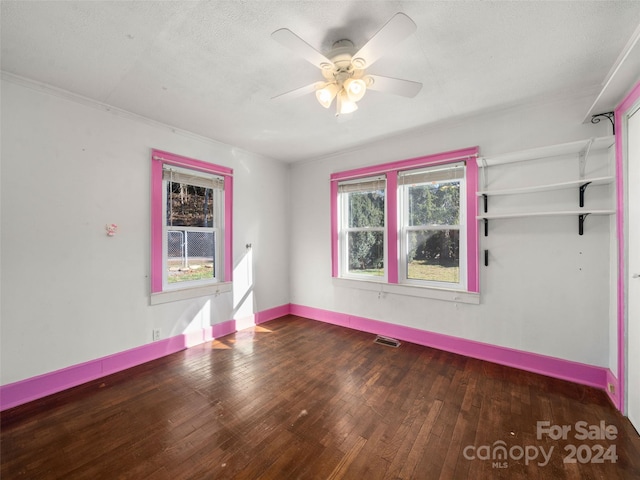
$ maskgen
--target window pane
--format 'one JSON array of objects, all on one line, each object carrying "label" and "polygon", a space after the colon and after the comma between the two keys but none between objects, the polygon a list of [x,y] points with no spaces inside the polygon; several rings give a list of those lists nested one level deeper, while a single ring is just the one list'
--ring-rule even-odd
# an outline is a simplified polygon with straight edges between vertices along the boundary
[{"label": "window pane", "polygon": [[168,272],[167,280],[169,284],[185,281],[211,279],[215,277],[215,231],[189,231],[185,229],[173,229],[167,232],[167,250],[168,256],[167,260]]},{"label": "window pane", "polygon": [[355,273],[376,276],[382,276],[384,273],[384,236],[383,232],[349,232],[348,237],[349,271]]},{"label": "window pane", "polygon": [[385,202],[384,190],[375,190],[377,191],[358,192],[348,193],[348,205],[349,209],[348,214],[348,226],[351,228],[366,227],[384,227],[384,200]]},{"label": "window pane", "polygon": [[168,226],[213,227],[213,189],[192,185],[185,183],[178,183],[167,181],[167,215],[166,221]]},{"label": "window pane", "polygon": [[424,280],[453,283],[459,283],[459,230],[423,230],[408,232],[407,279]]},{"label": "window pane", "polygon": [[431,225],[455,225],[459,224],[460,207],[460,181],[453,181],[451,182],[437,183],[414,185],[408,187],[408,226]]}]

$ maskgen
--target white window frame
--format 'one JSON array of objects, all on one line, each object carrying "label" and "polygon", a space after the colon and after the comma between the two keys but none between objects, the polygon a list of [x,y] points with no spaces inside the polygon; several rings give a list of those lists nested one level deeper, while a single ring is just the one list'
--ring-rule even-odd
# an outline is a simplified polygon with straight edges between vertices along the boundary
[{"label": "white window frame", "polygon": [[[388,277],[387,272],[387,229],[386,225],[387,217],[387,197],[388,191],[385,176],[379,176],[361,178],[339,182],[339,188],[341,185],[356,184],[377,181],[381,181],[385,183],[384,190],[384,212],[383,210],[384,225],[380,227],[349,227],[349,207],[348,196],[350,192],[346,192],[338,193],[339,215],[339,262],[340,276],[344,278],[357,279],[378,282],[386,282]],[[349,269],[349,233],[353,232],[381,232],[383,235],[383,275],[380,276],[357,273]]]},{"label": "white window frame", "polygon": [[[167,185],[171,180],[163,177],[162,186],[163,197],[162,234],[163,291],[203,286],[221,282],[223,278],[224,240],[224,189],[215,187],[216,184],[224,184],[224,178],[218,175],[188,169],[171,165],[165,165],[162,171],[172,171],[185,176],[194,178],[194,182],[187,181],[183,183],[211,188],[213,204],[212,217],[212,227],[197,227],[169,226],[167,219],[168,215],[167,206],[168,202],[167,193]],[[169,274],[168,235],[169,231],[179,231],[186,232],[187,237],[189,232],[213,232],[215,245],[213,258],[214,266],[214,273],[213,278],[169,283]]]},{"label": "white window frame", "polygon": [[[398,188],[399,210],[399,240],[400,246],[398,267],[399,283],[410,285],[417,285],[429,287],[462,290],[466,290],[467,280],[467,230],[466,191],[467,187],[466,176],[466,169],[464,163],[457,162],[442,165],[406,170],[399,172]],[[410,226],[409,197],[409,188],[416,185],[425,185],[431,182],[423,182],[412,184],[406,183],[402,180],[405,175],[434,172],[456,168],[461,167],[462,175],[459,179],[460,183],[459,202],[459,223],[454,225],[438,224],[431,224]],[[459,230],[459,275],[458,282],[447,282],[431,280],[412,279],[408,277],[409,233],[413,231],[431,231],[434,230]],[[449,183],[455,180],[443,180],[442,183]]]}]

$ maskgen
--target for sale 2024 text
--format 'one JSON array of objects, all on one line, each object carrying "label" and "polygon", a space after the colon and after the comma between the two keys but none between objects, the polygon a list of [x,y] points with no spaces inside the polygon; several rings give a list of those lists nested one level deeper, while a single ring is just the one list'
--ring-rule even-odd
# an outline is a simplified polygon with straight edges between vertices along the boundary
[{"label": "for sale 2024 text", "polygon": [[[579,421],[572,425],[553,425],[548,421],[538,421],[536,427],[536,435],[538,440],[548,437],[553,440],[567,440],[571,435],[574,440],[582,441],[589,440],[604,440],[609,441],[617,439],[618,431],[616,425],[607,425],[605,421],[602,421],[598,424],[590,424],[585,421]],[[616,444],[610,445],[606,448],[602,445],[598,444],[588,444],[584,443],[579,445],[573,444],[569,444],[564,447],[566,454],[563,458],[563,463],[606,463],[604,462],[616,463],[617,459],[616,448]]]}]

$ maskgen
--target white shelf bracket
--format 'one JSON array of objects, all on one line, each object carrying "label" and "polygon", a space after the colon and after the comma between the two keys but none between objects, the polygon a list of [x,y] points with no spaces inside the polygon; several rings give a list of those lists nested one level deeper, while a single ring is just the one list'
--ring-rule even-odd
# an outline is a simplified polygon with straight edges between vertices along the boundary
[{"label": "white shelf bracket", "polygon": [[579,163],[579,178],[581,179],[585,177],[586,165],[591,148],[593,144],[594,138],[588,140],[588,144],[580,151],[578,155]]},{"label": "white shelf bracket", "polygon": [[481,168],[482,174],[483,190],[487,191],[488,185],[488,172],[486,159],[483,157],[481,157]]}]

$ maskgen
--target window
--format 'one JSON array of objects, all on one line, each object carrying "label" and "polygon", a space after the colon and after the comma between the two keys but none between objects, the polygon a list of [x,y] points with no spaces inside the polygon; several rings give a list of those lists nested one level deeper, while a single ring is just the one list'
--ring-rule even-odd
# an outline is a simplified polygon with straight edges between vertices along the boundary
[{"label": "window", "polygon": [[165,262],[163,283],[165,287],[177,283],[203,280],[220,281],[221,275],[219,267],[224,248],[221,240],[224,202],[223,192],[224,179],[218,176],[195,172],[164,164],[163,169],[163,214],[163,258]]},{"label": "window", "polygon": [[338,189],[340,193],[341,250],[344,256],[342,273],[346,276],[385,277],[384,261],[385,255],[385,182],[384,177],[379,177],[339,183]]},{"label": "window", "polygon": [[402,260],[399,265],[401,269],[400,278],[409,283],[431,282],[435,285],[446,287],[460,288],[464,285],[466,250],[460,247],[460,240],[465,238],[465,204],[459,200],[465,197],[464,164],[456,164],[399,172],[401,240],[400,256]]},{"label": "window", "polygon": [[231,202],[232,173],[231,169],[155,150],[152,153],[152,293],[192,287],[199,287],[231,280]]},{"label": "window", "polygon": [[477,147],[331,174],[332,222],[332,271],[334,277],[477,292],[478,286],[477,222],[476,218],[477,204]]}]

